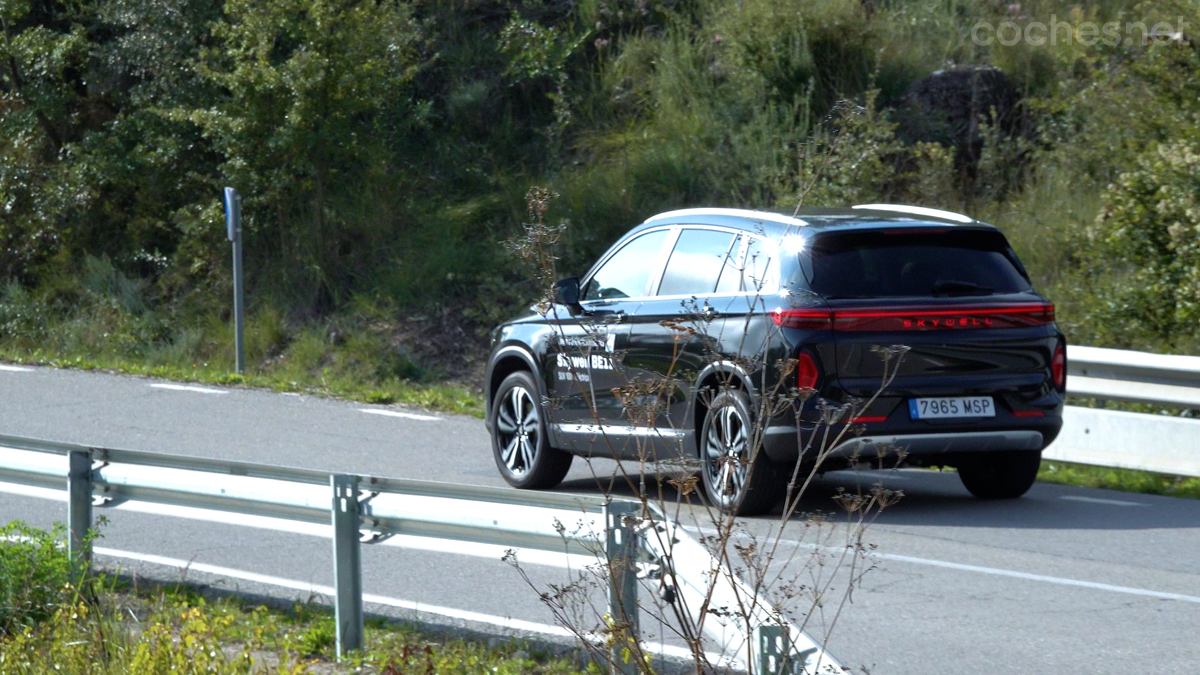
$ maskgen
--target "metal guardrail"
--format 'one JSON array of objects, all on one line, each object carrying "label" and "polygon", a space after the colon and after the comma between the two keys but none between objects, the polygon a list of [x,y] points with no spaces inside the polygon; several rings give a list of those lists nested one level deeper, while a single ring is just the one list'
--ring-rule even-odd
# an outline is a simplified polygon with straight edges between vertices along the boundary
[{"label": "metal guardrail", "polygon": [[1147,403],[1200,409],[1200,356],[1163,355],[1133,351],[1077,346],[1069,346],[1067,352],[1068,373],[1067,394],[1112,400]]},{"label": "metal guardrail", "polygon": [[[744,653],[750,644],[756,672],[768,675],[842,671],[836,662],[796,626],[770,607],[769,600],[739,579],[694,538],[652,505],[647,515],[641,502],[586,495],[570,495],[321,472],[275,466],[99,448],[0,435],[0,481],[68,491],[68,553],[77,574],[91,562],[86,535],[93,525],[93,507],[138,501],[314,523],[332,523],[338,657],[363,645],[363,599],[360,545],[393,535],[409,535],[506,548],[597,556],[609,568],[608,615],[638,635],[638,576],[670,580],[688,611],[724,615],[723,621],[704,620],[705,631],[724,654]],[[621,644],[613,645],[614,672],[635,673],[637,668],[620,657]],[[736,609],[751,607],[749,626]]]},{"label": "metal guardrail", "polygon": [[[1200,420],[1075,406],[1064,408],[1064,425],[1058,438],[1043,451],[1043,458],[1106,467],[1132,469],[1200,477]],[[1067,353],[1068,370],[1067,393],[1075,396],[1196,409],[1200,409],[1200,357],[1159,354],[1089,347],[1069,346]]]}]

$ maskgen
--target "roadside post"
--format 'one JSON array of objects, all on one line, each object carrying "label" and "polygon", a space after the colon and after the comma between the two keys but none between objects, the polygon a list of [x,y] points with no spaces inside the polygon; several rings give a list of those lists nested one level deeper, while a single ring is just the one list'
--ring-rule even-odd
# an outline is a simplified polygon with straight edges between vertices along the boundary
[{"label": "roadside post", "polygon": [[332,512],[335,594],[336,654],[339,661],[350,652],[361,650],[364,642],[364,626],[359,529],[361,522],[361,508],[359,500],[359,479],[357,475],[331,475],[331,486],[333,490],[333,505]]},{"label": "roadside post", "polygon": [[243,373],[245,365],[244,340],[244,298],[243,287],[241,197],[233,187],[225,187],[224,192],[224,200],[227,228],[227,236],[233,247],[234,303],[236,364],[236,373]]},{"label": "roadside post", "polygon": [[68,468],[67,483],[69,528],[67,542],[68,556],[72,581],[78,584],[88,575],[91,559],[91,537],[90,532],[93,522],[92,502],[93,496],[92,453],[88,450],[70,450],[68,454]]},{"label": "roadside post", "polygon": [[642,670],[635,661],[635,654],[629,653],[627,640],[634,641],[639,639],[639,621],[637,599],[638,584],[636,563],[638,547],[637,533],[627,520],[637,515],[640,507],[635,503],[620,501],[608,503],[605,508],[606,530],[606,552],[609,579],[608,598],[608,610],[613,624],[614,634],[620,638],[613,641],[610,654],[610,675],[636,675]]}]

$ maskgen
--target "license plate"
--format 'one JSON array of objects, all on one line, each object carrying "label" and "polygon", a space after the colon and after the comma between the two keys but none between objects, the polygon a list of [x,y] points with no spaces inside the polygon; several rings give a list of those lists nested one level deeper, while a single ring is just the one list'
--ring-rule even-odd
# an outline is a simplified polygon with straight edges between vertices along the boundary
[{"label": "license plate", "polygon": [[959,397],[921,398],[909,399],[910,419],[934,419],[976,417],[995,417],[995,411],[992,397],[988,396],[980,397]]}]

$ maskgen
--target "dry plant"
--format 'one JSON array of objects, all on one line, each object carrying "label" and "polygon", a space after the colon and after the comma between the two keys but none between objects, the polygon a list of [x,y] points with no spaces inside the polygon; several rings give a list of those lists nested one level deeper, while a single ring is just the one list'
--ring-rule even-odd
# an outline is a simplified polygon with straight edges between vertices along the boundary
[{"label": "dry plant", "polygon": [[[768,360],[762,343],[749,343],[749,321],[766,313],[761,293],[755,296],[735,355],[720,352],[721,333],[738,327],[717,327],[695,298],[681,303],[679,316],[659,324],[671,336],[672,354],[665,371],[630,379],[619,366],[627,354],[604,348],[605,325],[582,316],[563,316],[564,305],[555,303],[555,246],[566,225],[546,225],[544,217],[553,192],[535,187],[527,196],[534,221],[508,248],[533,267],[542,294],[535,306],[556,332],[561,347],[568,345],[560,321],[583,319],[585,339],[568,342],[585,359],[567,361],[575,387],[588,403],[597,430],[594,444],[616,457],[630,455],[617,444],[629,441],[607,435],[587,378],[578,376],[595,352],[611,359],[622,380],[612,391],[629,426],[655,430],[632,435],[636,459],[619,461],[611,471],[603,471],[590,458],[582,457],[598,487],[608,496],[632,495],[639,509],[623,517],[642,543],[634,558],[605,555],[609,532],[568,532],[559,524],[560,535],[592,540],[596,563],[570,571],[566,584],[535,583],[513,551],[506,556],[561,625],[575,635],[596,661],[608,664],[613,673],[654,673],[655,641],[683,643],[696,673],[716,673],[744,667],[751,673],[761,672],[752,639],[725,641],[714,636],[735,625],[748,630],[763,625],[794,626],[824,646],[864,575],[874,567],[873,548],[865,539],[869,524],[904,495],[877,482],[851,490],[837,489],[828,510],[812,509],[811,487],[835,454],[845,463],[846,442],[863,433],[863,426],[850,423],[890,386],[908,348],[896,345],[875,347],[885,372],[872,398],[835,405],[816,397],[815,390],[794,386],[797,358]],[[685,420],[729,392],[753,393],[752,428],[746,430],[748,455],[721,457],[715,482],[736,500],[712,499],[701,487],[704,464],[675,429],[663,429],[664,410],[697,383],[689,380],[694,369],[679,368],[686,348],[699,343],[706,363],[735,360],[737,369],[753,378],[741,380],[730,371],[691,400]],[[753,479],[754,471],[773,471],[781,492],[777,514],[750,521],[735,515],[747,493],[736,488]],[[796,423],[799,460],[785,468],[760,459],[767,422],[791,415]],[[614,616],[600,598],[632,565],[637,569],[636,611],[630,616]],[[690,532],[707,553],[700,592],[686,592],[679,580],[684,568],[696,569],[695,550],[684,551],[676,524]],[[851,467],[894,468],[905,460],[901,449],[876,446],[869,457],[854,449],[848,462]],[[797,634],[784,629],[783,653],[795,656],[764,670],[773,673],[814,673],[808,654],[795,652]],[[542,400],[548,419],[552,421],[563,400]],[[819,672],[842,672],[826,663]]]}]

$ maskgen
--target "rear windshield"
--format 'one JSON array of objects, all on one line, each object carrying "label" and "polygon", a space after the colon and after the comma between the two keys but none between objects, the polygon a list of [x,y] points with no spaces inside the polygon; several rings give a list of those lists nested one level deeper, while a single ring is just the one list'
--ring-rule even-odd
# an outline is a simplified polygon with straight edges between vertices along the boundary
[{"label": "rear windshield", "polygon": [[915,232],[877,230],[873,231],[829,234],[816,238],[803,267],[812,290],[828,298],[984,295],[1029,291],[1031,285],[1005,238],[999,232],[963,230]]}]

